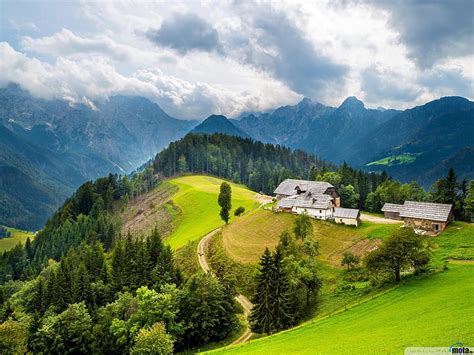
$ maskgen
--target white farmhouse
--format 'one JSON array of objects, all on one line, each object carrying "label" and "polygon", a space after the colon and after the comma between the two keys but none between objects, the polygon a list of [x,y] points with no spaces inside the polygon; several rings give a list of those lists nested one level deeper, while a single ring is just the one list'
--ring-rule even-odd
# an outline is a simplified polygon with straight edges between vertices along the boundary
[{"label": "white farmhouse", "polygon": [[335,187],[326,182],[287,179],[280,184],[274,192],[278,200],[277,211],[296,213],[294,214],[301,214],[305,213],[311,217],[324,220],[332,219],[335,208],[339,206],[340,202],[340,197]]}]

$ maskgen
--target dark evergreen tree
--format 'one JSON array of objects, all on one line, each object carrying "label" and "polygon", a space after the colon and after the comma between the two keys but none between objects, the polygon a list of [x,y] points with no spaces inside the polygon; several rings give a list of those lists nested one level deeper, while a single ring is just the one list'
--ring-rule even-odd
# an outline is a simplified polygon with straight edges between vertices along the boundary
[{"label": "dark evergreen tree", "polygon": [[220,213],[220,215],[221,219],[228,223],[230,216],[230,211],[232,207],[231,202],[231,188],[230,184],[227,183],[223,181],[220,187],[220,192],[218,196],[218,203],[221,208]]},{"label": "dark evergreen tree", "polygon": [[258,333],[265,333],[270,334],[275,331],[275,316],[273,306],[275,302],[274,299],[273,279],[274,260],[268,248],[266,248],[260,259],[260,264],[259,273],[257,277],[257,285],[255,293],[252,299],[254,305],[249,320],[252,331]]},{"label": "dark evergreen tree", "polygon": [[273,329],[276,331],[280,331],[289,328],[292,324],[293,320],[293,316],[291,313],[292,306],[290,289],[289,285],[288,276],[284,267],[283,255],[279,248],[277,248],[273,256],[272,281],[272,290],[273,296],[271,297],[272,301],[273,316],[274,320]]}]

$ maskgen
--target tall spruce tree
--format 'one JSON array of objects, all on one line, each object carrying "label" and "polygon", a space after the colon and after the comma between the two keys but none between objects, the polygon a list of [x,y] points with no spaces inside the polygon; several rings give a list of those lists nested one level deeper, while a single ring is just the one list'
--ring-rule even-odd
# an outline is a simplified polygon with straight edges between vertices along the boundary
[{"label": "tall spruce tree", "polygon": [[261,257],[260,262],[260,271],[257,280],[257,288],[253,300],[254,306],[250,318],[251,327],[254,332],[272,334],[272,333],[286,329],[291,326],[293,320],[293,316],[291,312],[292,306],[288,276],[284,267],[283,257],[284,257],[282,250],[278,247],[273,256],[267,248]]},{"label": "tall spruce tree", "polygon": [[293,319],[291,312],[292,305],[288,276],[284,267],[283,254],[278,246],[273,256],[272,283],[272,290],[274,294],[272,298],[273,305],[274,323],[273,327],[277,332],[288,328],[291,326]]},{"label": "tall spruce tree", "polygon": [[273,310],[273,279],[272,281],[274,264],[272,256],[268,248],[266,248],[260,259],[260,269],[257,278],[257,286],[256,291],[252,299],[254,305],[249,319],[252,331],[258,333],[266,333],[270,334],[274,332],[274,326],[275,322]]},{"label": "tall spruce tree", "polygon": [[231,203],[231,187],[228,183],[224,182],[223,182],[220,187],[220,192],[218,198],[218,203],[221,208],[220,213],[220,215],[221,219],[228,223],[230,217]]}]

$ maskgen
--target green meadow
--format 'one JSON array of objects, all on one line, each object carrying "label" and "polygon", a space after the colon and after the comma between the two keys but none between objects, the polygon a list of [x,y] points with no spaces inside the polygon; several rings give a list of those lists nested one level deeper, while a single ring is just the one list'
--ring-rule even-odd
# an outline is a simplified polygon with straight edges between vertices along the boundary
[{"label": "green meadow", "polygon": [[[220,208],[217,203],[217,199],[222,181],[224,180],[208,176],[183,176],[167,181],[179,189],[171,198],[174,204],[180,209],[180,213],[176,217],[172,233],[166,238],[166,242],[174,249],[178,249],[190,241],[198,240],[207,233],[223,225],[224,224],[219,215]],[[231,222],[234,218],[233,213],[237,207],[242,206],[248,211],[257,208],[259,204],[255,199],[256,193],[241,185],[230,183],[232,190],[232,201]]]},{"label": "green meadow", "polygon": [[366,164],[366,166],[380,165],[389,166],[408,164],[415,162],[415,161],[420,154],[418,153],[402,153],[404,154],[396,155],[392,155]]},{"label": "green meadow", "polygon": [[474,344],[474,303],[472,295],[474,294],[474,265],[450,265],[449,270],[420,279],[411,278],[391,291],[329,317],[306,323],[296,328],[271,336],[258,339],[242,345],[219,350],[229,353],[275,354],[371,354],[375,353],[392,354],[402,354],[406,346],[447,347],[459,341],[467,345]]},{"label": "green meadow", "polygon": [[6,227],[8,231],[12,233],[12,237],[4,238],[0,239],[0,253],[11,249],[17,245],[19,243],[20,243],[24,244],[29,236],[30,240],[34,239],[35,234],[32,232],[25,231],[17,229],[11,228]]}]

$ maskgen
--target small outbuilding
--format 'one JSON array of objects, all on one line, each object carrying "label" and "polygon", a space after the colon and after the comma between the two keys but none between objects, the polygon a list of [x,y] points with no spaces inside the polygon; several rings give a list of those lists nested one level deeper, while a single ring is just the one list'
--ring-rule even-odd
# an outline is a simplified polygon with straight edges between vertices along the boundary
[{"label": "small outbuilding", "polygon": [[357,209],[353,209],[336,207],[334,211],[333,215],[335,223],[348,225],[352,225],[357,227],[360,223],[360,211]]},{"label": "small outbuilding", "polygon": [[291,213],[294,205],[295,203],[295,198],[287,197],[288,198],[283,198],[277,202],[277,211],[282,212],[286,212]]},{"label": "small outbuilding", "polygon": [[390,219],[399,220],[403,220],[400,216],[400,211],[403,209],[404,205],[398,204],[389,203],[385,203],[381,210],[383,213],[384,211],[384,217]]}]

